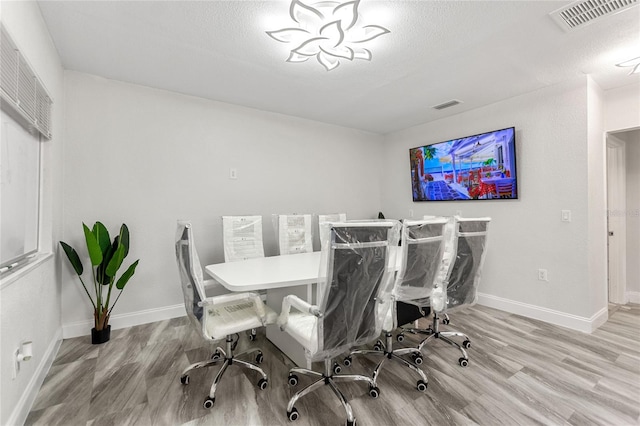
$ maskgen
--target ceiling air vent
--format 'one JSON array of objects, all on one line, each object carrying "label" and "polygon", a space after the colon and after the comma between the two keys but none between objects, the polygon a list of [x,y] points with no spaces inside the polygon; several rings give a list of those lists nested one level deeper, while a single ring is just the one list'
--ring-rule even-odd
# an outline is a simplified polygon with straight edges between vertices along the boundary
[{"label": "ceiling air vent", "polygon": [[615,14],[634,6],[639,5],[638,0],[579,0],[550,13],[550,15],[559,26],[565,31],[570,31],[610,15]]},{"label": "ceiling air vent", "polygon": [[440,110],[455,106],[462,103],[462,101],[457,100],[453,99],[455,100],[451,100],[432,107],[433,109]]}]

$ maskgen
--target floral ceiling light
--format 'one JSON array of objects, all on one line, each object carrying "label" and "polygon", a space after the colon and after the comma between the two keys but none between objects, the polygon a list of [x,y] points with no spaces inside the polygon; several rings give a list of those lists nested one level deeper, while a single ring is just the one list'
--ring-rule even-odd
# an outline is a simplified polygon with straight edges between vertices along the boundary
[{"label": "floral ceiling light", "polygon": [[632,67],[634,68],[630,71],[629,75],[633,74],[640,73],[640,57],[638,57],[633,59],[616,64],[616,66],[621,67]]},{"label": "floral ceiling light", "polygon": [[291,48],[289,56],[286,61],[295,63],[304,62],[314,57],[329,71],[339,66],[341,60],[347,60],[362,59],[370,61],[372,57],[371,51],[365,47],[368,42],[391,31],[379,25],[362,25],[358,9],[361,0],[347,1],[323,1],[306,3],[301,0],[292,0],[289,10],[289,15],[294,22],[293,26],[273,31],[267,31],[267,35],[280,42],[290,44]]}]

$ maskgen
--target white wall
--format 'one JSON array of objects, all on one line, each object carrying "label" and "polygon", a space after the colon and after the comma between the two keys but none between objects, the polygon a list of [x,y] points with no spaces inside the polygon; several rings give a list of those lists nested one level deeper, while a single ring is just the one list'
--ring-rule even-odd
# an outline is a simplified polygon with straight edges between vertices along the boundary
[{"label": "white wall", "polygon": [[605,132],[616,131],[636,128],[640,127],[640,83],[637,83],[606,91],[604,100],[605,104],[604,121]]},{"label": "white wall", "polygon": [[[543,89],[454,116],[387,135],[385,142],[385,164],[388,174],[382,185],[383,193],[382,199],[383,211],[390,217],[407,217],[411,208],[417,218],[425,214],[451,215],[458,211],[464,216],[491,216],[492,220],[488,252],[480,289],[482,303],[589,332],[603,312],[606,319],[606,300],[592,298],[588,275],[589,265],[589,155],[590,142],[588,124],[588,82],[585,77],[573,82]],[[517,161],[520,200],[437,202],[411,202],[411,192],[408,148],[443,141],[509,126],[516,127]],[[537,268],[548,269],[549,282],[537,281]],[[572,223],[561,222],[562,209],[572,210]],[[596,299],[605,306],[593,306]]]},{"label": "white wall", "polygon": [[[67,131],[64,176],[65,182],[63,200],[66,207],[63,240],[84,251],[81,224],[101,221],[114,232],[123,221],[131,230],[131,252],[125,266],[133,259],[142,259],[114,312],[113,327],[148,320],[155,315],[184,314],[174,252],[174,237],[177,219],[187,219],[193,222],[197,247],[203,265],[223,261],[221,215],[259,214],[264,216],[265,251],[267,255],[277,254],[271,215],[275,213],[321,213],[346,212],[349,218],[373,218],[380,211],[381,149],[382,138],[374,134],[192,97],[66,71]],[[71,268],[64,266],[63,316],[65,335],[89,333],[90,307],[79,285],[70,274]],[[238,180],[229,180],[229,167],[237,168]]]},{"label": "white wall", "polygon": [[[1,327],[0,360],[0,425],[22,424],[61,341],[61,310],[60,269],[54,257],[50,256],[36,266],[15,272],[0,282],[0,317]],[[62,207],[60,195],[64,105],[63,88],[63,69],[36,2],[14,2],[2,1],[0,5],[3,23],[50,93],[53,99],[52,122],[53,139],[43,144],[42,157],[43,162],[40,249],[45,252],[52,252],[60,233],[60,220]],[[16,379],[12,380],[13,356],[21,341],[32,340],[34,356],[31,361],[22,363],[21,370]]]}]

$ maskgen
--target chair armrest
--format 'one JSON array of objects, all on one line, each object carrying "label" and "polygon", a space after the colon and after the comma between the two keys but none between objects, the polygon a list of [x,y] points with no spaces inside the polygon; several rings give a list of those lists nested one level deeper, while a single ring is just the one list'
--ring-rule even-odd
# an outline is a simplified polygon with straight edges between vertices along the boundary
[{"label": "chair armrest", "polygon": [[288,295],[283,299],[281,313],[277,321],[277,323],[282,331],[284,331],[288,322],[289,314],[292,306],[293,307],[302,312],[307,312],[317,317],[321,317],[322,315],[317,306],[311,304],[305,301],[294,295]]},{"label": "chair armrest", "polygon": [[231,293],[213,297],[209,297],[197,304],[203,307],[217,305],[237,301],[245,300],[253,302],[257,314],[260,318],[263,325],[266,325],[266,314],[262,300],[259,294],[254,292],[245,292],[241,293]]}]

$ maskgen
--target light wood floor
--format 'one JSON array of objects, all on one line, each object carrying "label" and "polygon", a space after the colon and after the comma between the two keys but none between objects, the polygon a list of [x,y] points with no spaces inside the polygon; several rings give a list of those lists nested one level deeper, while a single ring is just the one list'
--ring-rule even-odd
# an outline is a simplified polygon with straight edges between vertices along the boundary
[{"label": "light wood floor", "polygon": [[[640,305],[611,306],[609,320],[590,336],[477,305],[454,314],[449,327],[466,332],[474,345],[469,349],[470,363],[466,368],[458,366],[459,351],[438,340],[425,351],[423,368],[429,379],[428,391],[421,393],[414,388],[418,377],[401,364],[387,362],[378,382],[381,392],[379,399],[372,399],[364,382],[341,384],[341,388],[350,400],[359,425],[629,425],[640,425]],[[114,331],[110,343],[92,346],[88,337],[65,340],[29,414],[27,425],[286,425],[286,404],[293,391],[286,382],[290,361],[284,357],[260,334],[257,342],[251,343],[243,334],[238,350],[257,344],[264,350],[265,361],[262,366],[269,376],[269,386],[264,392],[257,389],[258,374],[233,366],[228,369],[218,389],[214,409],[206,410],[202,405],[218,367],[192,372],[189,386],[180,385],[181,370],[193,362],[206,359],[212,354],[212,346],[204,343],[185,317]],[[300,399],[296,405],[302,417],[292,425],[339,425],[345,423],[345,412],[329,389],[324,388]],[[346,372],[370,373],[378,360],[359,357]],[[418,342],[418,337],[408,336],[404,343]],[[311,380],[303,377],[297,389]]]}]

